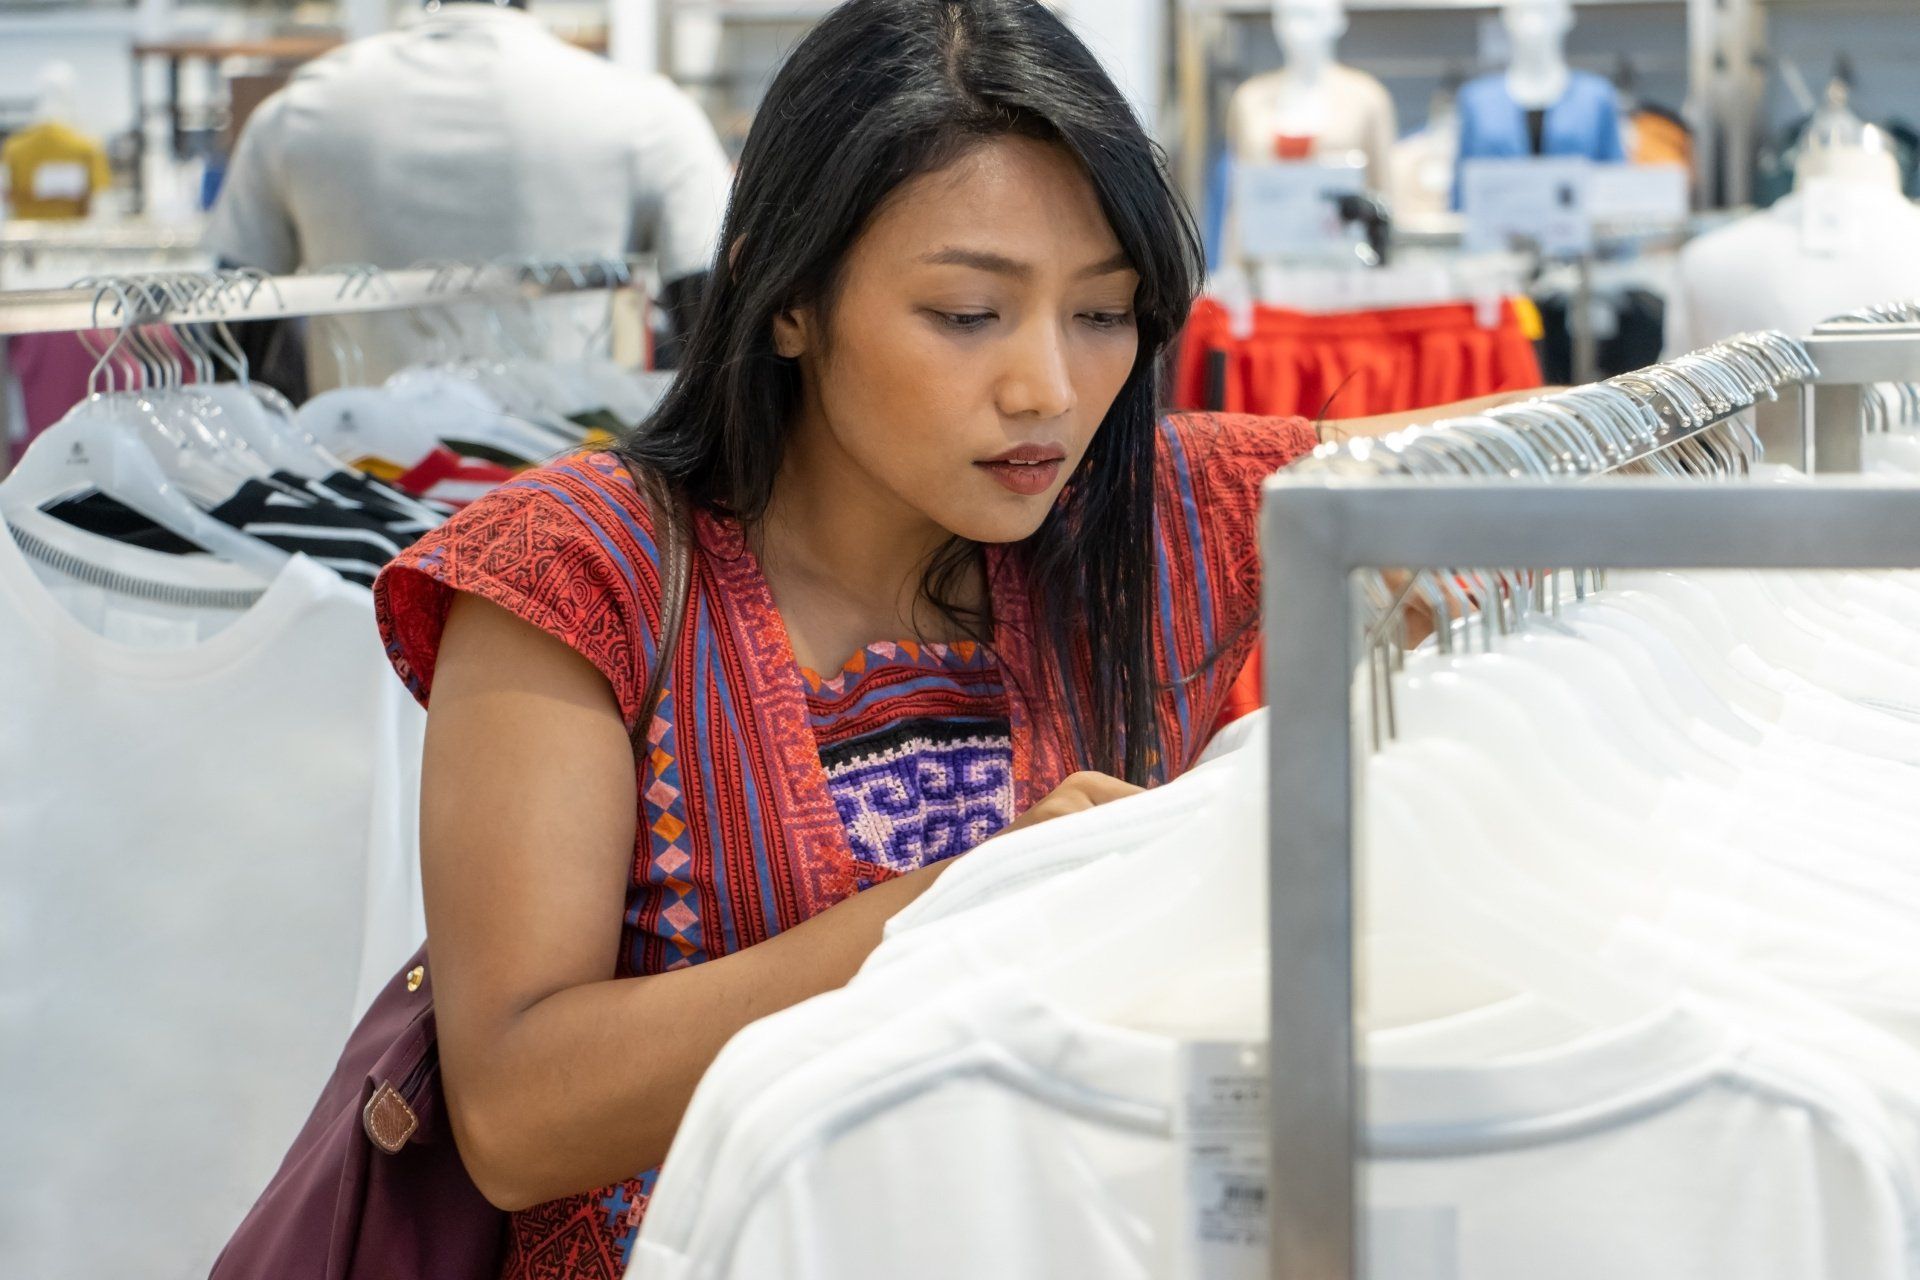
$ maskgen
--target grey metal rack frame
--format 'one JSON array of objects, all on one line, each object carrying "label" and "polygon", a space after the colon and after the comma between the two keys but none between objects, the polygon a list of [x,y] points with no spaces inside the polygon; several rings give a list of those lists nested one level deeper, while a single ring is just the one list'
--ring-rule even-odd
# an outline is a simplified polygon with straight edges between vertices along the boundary
[{"label": "grey metal rack frame", "polygon": [[1858,473],[1862,465],[1862,442],[1865,426],[1864,397],[1875,383],[1920,383],[1920,324],[1889,324],[1848,320],[1819,326],[1804,345],[1821,371],[1799,393],[1760,410],[1757,428],[1770,460],[1788,462],[1809,473]]},{"label": "grey metal rack frame", "polygon": [[1356,768],[1349,690],[1361,656],[1353,574],[1363,569],[1575,565],[1603,568],[1737,568],[1856,569],[1920,567],[1920,487],[1831,476],[1804,487],[1720,485],[1621,477],[1582,482],[1436,482],[1402,478],[1331,479],[1282,474],[1268,481],[1263,509],[1266,657],[1272,707],[1270,804],[1271,1072],[1270,1274],[1277,1280],[1360,1280],[1365,1275],[1359,1237],[1364,1124],[1354,1030]]}]

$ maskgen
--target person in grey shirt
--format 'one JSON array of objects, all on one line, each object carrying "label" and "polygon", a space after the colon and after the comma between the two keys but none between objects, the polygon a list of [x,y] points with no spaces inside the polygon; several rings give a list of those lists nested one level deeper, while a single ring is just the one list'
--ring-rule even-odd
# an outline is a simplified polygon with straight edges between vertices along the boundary
[{"label": "person in grey shirt", "polygon": [[[710,266],[729,185],[729,166],[710,123],[697,104],[669,80],[620,68],[556,38],[521,8],[475,0],[436,0],[399,30],[351,43],[304,67],[250,118],[239,140],[208,233],[208,246],[221,262],[279,274],[357,262],[396,270],[430,259],[482,262],[515,256],[554,258],[644,252],[656,259],[670,315],[690,313]],[[377,381],[418,354],[424,341],[416,324],[403,314],[359,318],[342,326]],[[309,356],[315,390],[339,383],[329,342],[314,341]]]}]

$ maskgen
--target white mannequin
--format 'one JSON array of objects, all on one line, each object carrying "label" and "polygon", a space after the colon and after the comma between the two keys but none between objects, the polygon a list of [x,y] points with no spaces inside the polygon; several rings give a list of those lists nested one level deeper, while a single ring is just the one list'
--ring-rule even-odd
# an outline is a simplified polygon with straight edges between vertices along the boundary
[{"label": "white mannequin", "polygon": [[1274,0],[1272,24],[1284,58],[1275,122],[1282,134],[1317,138],[1327,127],[1332,110],[1329,100],[1328,72],[1335,64],[1336,44],[1349,28],[1341,0]]},{"label": "white mannequin", "polygon": [[1369,184],[1377,188],[1385,181],[1387,154],[1397,134],[1391,98],[1375,78],[1337,63],[1337,43],[1348,27],[1343,0],[1273,0],[1272,21],[1285,60],[1280,70],[1253,77],[1236,91],[1227,118],[1228,141],[1236,159],[1244,163],[1270,163],[1287,157],[1276,151],[1277,139],[1299,140],[1314,158],[1333,162],[1357,153],[1367,166]]},{"label": "white mannequin", "polygon": [[1571,0],[1510,0],[1503,8],[1502,18],[1511,45],[1511,61],[1505,78],[1512,97],[1524,110],[1545,110],[1562,100],[1572,83],[1564,46],[1574,21]]},{"label": "white mannequin", "polygon": [[1669,301],[1667,349],[1673,355],[1746,330],[1774,328],[1800,334],[1844,311],[1920,296],[1920,208],[1904,196],[1897,161],[1883,131],[1865,124],[1847,107],[1845,87],[1836,83],[1802,139],[1793,192],[1774,205],[1693,241],[1680,254],[1677,285]]},{"label": "white mannequin", "polygon": [[1801,192],[1814,182],[1831,182],[1870,187],[1898,194],[1903,188],[1898,163],[1884,131],[1863,122],[1850,108],[1847,86],[1837,79],[1828,88],[1826,102],[1810,123],[1803,138],[1795,169],[1795,191]]}]

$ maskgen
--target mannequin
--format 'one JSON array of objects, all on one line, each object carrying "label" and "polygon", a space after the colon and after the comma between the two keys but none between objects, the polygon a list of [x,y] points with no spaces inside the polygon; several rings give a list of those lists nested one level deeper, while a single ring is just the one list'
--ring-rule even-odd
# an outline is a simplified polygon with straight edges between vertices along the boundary
[{"label": "mannequin", "polygon": [[57,61],[46,65],[37,78],[34,123],[8,137],[0,161],[8,176],[9,204],[14,217],[37,220],[83,219],[90,212],[95,198],[109,187],[111,178],[105,147],[98,140],[79,131],[70,122],[74,117],[75,73],[70,63]]},{"label": "mannequin", "polygon": [[1546,110],[1565,96],[1573,79],[1566,58],[1565,43],[1574,22],[1570,0],[1516,0],[1505,7],[1502,17],[1511,46],[1511,61],[1506,74],[1507,88],[1514,99],[1526,110]]},{"label": "mannequin", "polygon": [[1884,131],[1862,121],[1850,108],[1850,91],[1845,80],[1837,77],[1829,85],[1824,106],[1813,116],[1802,138],[1794,172],[1794,188],[1797,193],[1818,182],[1835,182],[1872,187],[1899,193],[1903,185],[1898,161]]},{"label": "mannequin", "polygon": [[1501,15],[1512,50],[1508,70],[1471,81],[1460,93],[1461,160],[1536,156],[1581,157],[1600,162],[1619,162],[1625,159],[1620,109],[1614,89],[1604,77],[1570,68],[1565,54],[1566,41],[1573,24],[1572,0],[1507,0]]},{"label": "mannequin", "polygon": [[1801,140],[1792,193],[1765,209],[1691,242],[1680,256],[1679,279],[1669,307],[1667,345],[1669,355],[1691,350],[1741,331],[1772,327],[1799,334],[1841,313],[1885,302],[1920,296],[1920,210],[1903,195],[1898,161],[1884,132],[1862,122],[1847,108],[1844,84],[1835,84]]},{"label": "mannequin", "polygon": [[1379,189],[1386,181],[1388,153],[1398,132],[1391,98],[1377,79],[1337,63],[1336,47],[1348,24],[1342,0],[1273,0],[1272,19],[1283,56],[1283,68],[1251,78],[1237,90],[1229,107],[1227,129],[1229,147],[1236,161],[1255,164],[1304,159],[1337,160],[1356,152],[1366,167],[1369,187]]}]

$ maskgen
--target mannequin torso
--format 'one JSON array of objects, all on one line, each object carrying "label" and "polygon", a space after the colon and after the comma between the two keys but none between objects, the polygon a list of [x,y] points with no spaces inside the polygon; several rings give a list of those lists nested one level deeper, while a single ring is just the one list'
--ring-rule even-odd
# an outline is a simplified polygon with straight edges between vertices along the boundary
[{"label": "mannequin torso", "polygon": [[1250,78],[1233,96],[1227,123],[1228,142],[1235,159],[1242,163],[1271,163],[1277,160],[1339,159],[1356,152],[1367,166],[1369,186],[1377,187],[1385,182],[1388,152],[1397,134],[1391,98],[1377,80],[1336,62],[1337,42],[1348,26],[1341,0],[1274,0],[1273,24],[1285,63],[1280,70]]}]

